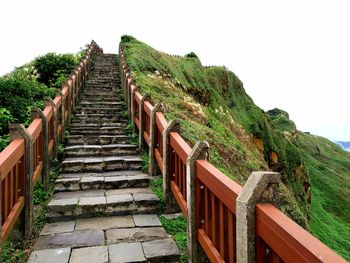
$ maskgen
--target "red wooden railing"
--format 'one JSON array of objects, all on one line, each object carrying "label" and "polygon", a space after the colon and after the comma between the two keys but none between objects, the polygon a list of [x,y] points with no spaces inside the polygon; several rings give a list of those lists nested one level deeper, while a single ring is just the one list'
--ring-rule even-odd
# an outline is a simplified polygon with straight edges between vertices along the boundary
[{"label": "red wooden railing", "polygon": [[[242,188],[241,186],[226,176],[206,160],[196,160],[196,200],[197,222],[195,222],[198,242],[201,246],[211,262],[236,262],[236,200]],[[256,262],[346,262],[342,258],[305,230],[299,226],[271,204],[257,204],[256,209]],[[169,132],[169,145],[163,145],[163,135],[167,122],[162,113],[157,111],[155,118],[154,157],[163,175],[163,147],[169,147],[170,168],[170,188],[185,218],[188,219],[186,163],[192,150],[178,132]],[[143,137],[146,143],[150,145],[150,118],[153,107],[151,103],[146,100],[141,110],[142,95],[136,90],[133,100],[134,124],[140,130],[141,122],[145,123]],[[121,76],[129,113],[131,113],[131,95],[134,87],[131,75],[121,47],[119,51]]]},{"label": "red wooden railing", "polygon": [[38,118],[37,118],[32,121],[32,122],[28,128],[28,133],[31,135],[33,143],[33,176],[32,181],[33,179],[34,184],[39,180],[43,166],[43,137],[42,120]]},{"label": "red wooden railing", "polygon": [[182,212],[186,219],[188,216],[187,205],[186,200],[187,200],[186,177],[186,162],[188,157],[191,152],[191,148],[189,146],[180,135],[176,132],[171,132],[170,135],[169,145],[170,151],[169,150],[170,156],[170,163],[171,179],[170,177],[171,182],[170,187],[173,194]]},{"label": "red wooden railing", "polygon": [[[33,185],[41,179],[44,162],[44,138],[45,131],[42,119],[37,117],[31,123],[27,129],[28,134],[30,135],[33,148],[31,153],[25,146],[26,142],[24,138],[14,139],[0,154],[1,201],[1,220],[2,224],[1,231],[1,238],[4,242],[11,232],[25,205],[33,202],[33,200],[26,200],[25,193],[26,192],[25,177],[27,173],[32,174],[32,179]],[[62,85],[62,92],[65,102],[63,106],[61,95],[57,95],[53,100],[54,107],[51,105],[46,106],[43,111],[43,115],[47,121],[48,127],[46,136],[47,140],[47,152],[49,156],[52,156],[55,145],[60,139],[64,129],[63,122],[67,123],[76,99],[80,91],[85,85],[92,59],[98,54],[103,52],[93,40],[87,49],[86,55],[79,64],[72,72],[67,82]],[[32,158],[33,160],[32,166],[34,171],[26,171],[26,162]],[[55,120],[54,106],[57,112]],[[30,158],[25,158],[29,154]],[[64,106],[64,112],[61,110]]]},{"label": "red wooden railing", "polygon": [[25,171],[25,143],[24,139],[14,139],[0,154],[0,162],[1,180],[2,194],[1,209],[2,231],[2,240],[4,241],[13,227],[18,217],[24,206],[24,201]]}]

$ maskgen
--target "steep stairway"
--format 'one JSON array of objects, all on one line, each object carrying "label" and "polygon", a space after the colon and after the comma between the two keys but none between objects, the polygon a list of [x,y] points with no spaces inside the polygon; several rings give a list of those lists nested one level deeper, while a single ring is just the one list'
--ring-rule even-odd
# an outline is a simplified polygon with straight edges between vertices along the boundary
[{"label": "steep stairway", "polygon": [[116,54],[104,54],[98,56],[90,73],[87,85],[81,96],[70,125],[64,152],[63,169],[55,183],[55,193],[48,205],[48,212],[46,216],[49,223],[45,225],[36,243],[34,249],[28,262],[34,263],[43,262],[97,263],[112,262],[179,262],[179,251],[174,241],[167,235],[155,213],[160,200],[150,189],[150,176],[142,172],[142,160],[139,155],[136,146],[130,143],[130,139],[125,132],[127,121],[123,113],[124,104],[120,84],[118,68],[116,64]]}]

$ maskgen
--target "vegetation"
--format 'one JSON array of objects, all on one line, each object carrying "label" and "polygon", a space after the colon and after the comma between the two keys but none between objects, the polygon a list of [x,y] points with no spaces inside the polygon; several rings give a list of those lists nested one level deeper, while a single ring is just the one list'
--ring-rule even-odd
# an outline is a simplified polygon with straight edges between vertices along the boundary
[{"label": "vegetation", "polygon": [[302,226],[308,229],[325,243],[349,260],[350,224],[349,215],[344,211],[349,211],[350,189],[350,155],[326,139],[302,133],[298,131],[286,112],[276,109],[266,113],[254,104],[253,100],[246,94],[242,83],[234,73],[223,67],[204,68],[197,56],[174,57],[158,51],[130,36],[122,36],[122,44],[128,65],[142,94],[149,93],[154,102],[162,101],[165,107],[165,115],[167,119],[180,119],[181,133],[187,142],[192,145],[198,140],[208,141],[210,145],[210,161],[227,175],[243,184],[253,170],[270,169],[281,173],[283,183],[280,188],[281,197],[278,204],[280,208]]},{"label": "vegetation", "polygon": [[81,58],[85,54],[81,51],[78,55],[49,53],[45,55],[38,57],[34,61],[15,69],[14,71],[0,78],[0,151],[6,147],[9,143],[8,128],[8,123],[21,123],[28,125],[31,121],[31,112],[33,108],[44,108],[43,98],[47,96],[53,98],[55,93],[55,88],[60,88],[62,83]]}]

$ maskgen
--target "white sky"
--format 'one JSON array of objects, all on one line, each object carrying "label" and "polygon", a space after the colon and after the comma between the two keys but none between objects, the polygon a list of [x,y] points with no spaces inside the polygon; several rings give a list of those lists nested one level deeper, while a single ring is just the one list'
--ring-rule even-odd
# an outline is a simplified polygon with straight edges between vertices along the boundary
[{"label": "white sky", "polygon": [[1,35],[0,58],[0,75],[10,71],[39,55],[50,51],[59,52],[76,52],[93,38],[106,52],[117,53],[121,34],[129,34],[160,50],[173,54],[183,54],[194,51],[205,65],[224,65],[235,72],[243,82],[247,92],[254,100],[256,104],[266,110],[278,107],[288,111],[300,130],[307,131],[327,137],[334,140],[350,140],[350,91],[350,2],[346,0],[298,0],[288,1],[282,0],[198,1],[144,1],[140,0],[114,1],[101,0],[97,1],[80,0],[40,1],[1,0],[0,5],[0,23]]}]

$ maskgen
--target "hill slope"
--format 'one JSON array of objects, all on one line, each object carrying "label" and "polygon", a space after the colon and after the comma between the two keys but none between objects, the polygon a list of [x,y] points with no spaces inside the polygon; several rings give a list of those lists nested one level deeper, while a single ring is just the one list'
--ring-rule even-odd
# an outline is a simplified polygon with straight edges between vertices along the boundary
[{"label": "hill slope", "polygon": [[325,139],[297,131],[294,123],[289,120],[289,114],[277,108],[266,113],[254,104],[253,100],[246,94],[242,83],[234,73],[223,67],[203,67],[195,54],[191,53],[183,57],[174,57],[158,51],[143,43],[129,36],[122,36],[122,44],[129,67],[142,94],[149,93],[154,101],[163,101],[167,119],[179,119],[181,124],[181,133],[192,146],[196,140],[207,140],[210,145],[210,161],[228,176],[243,184],[253,170],[270,169],[281,173],[283,182],[281,189],[280,208],[305,228],[309,229],[325,243],[350,260],[350,220],[345,211],[350,211],[350,154],[343,151],[335,144]]}]

